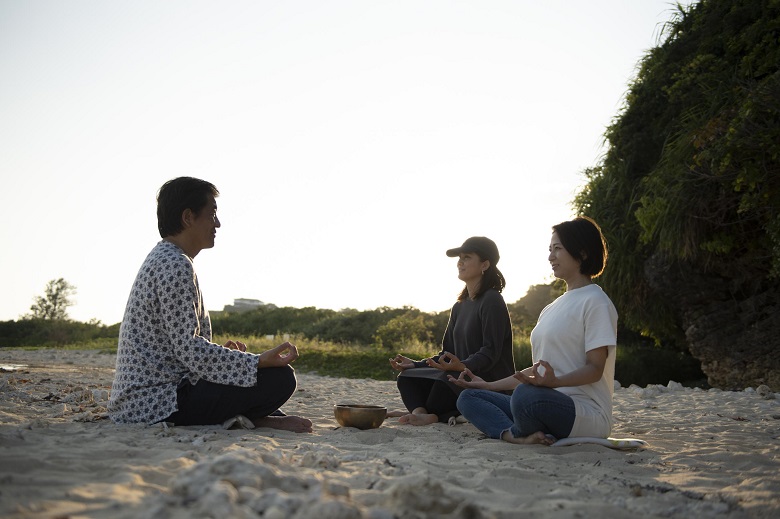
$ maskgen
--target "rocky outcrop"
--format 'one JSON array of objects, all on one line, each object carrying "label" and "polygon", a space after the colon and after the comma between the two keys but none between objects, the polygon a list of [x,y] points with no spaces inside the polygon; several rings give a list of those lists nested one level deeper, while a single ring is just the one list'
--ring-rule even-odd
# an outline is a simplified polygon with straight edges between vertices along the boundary
[{"label": "rocky outcrop", "polygon": [[671,266],[658,256],[654,256],[645,263],[645,275],[649,285],[674,307],[679,316],[690,353],[701,362],[702,371],[707,375],[709,384],[722,389],[738,389],[765,384],[776,391],[780,389],[780,291],[775,287],[736,287],[733,280],[715,276],[687,266]]}]

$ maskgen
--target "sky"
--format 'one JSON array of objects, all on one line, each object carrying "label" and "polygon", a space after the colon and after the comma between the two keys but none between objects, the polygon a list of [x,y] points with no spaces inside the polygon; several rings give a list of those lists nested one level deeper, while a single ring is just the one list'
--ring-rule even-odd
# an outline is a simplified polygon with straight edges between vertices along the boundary
[{"label": "sky", "polygon": [[64,278],[77,288],[69,317],[112,324],[121,321],[128,294],[142,261],[160,239],[156,225],[156,192],[166,180],[191,175],[214,183],[220,191],[217,245],[194,258],[207,309],[219,310],[237,298],[253,298],[280,306],[365,309],[412,306],[431,313],[449,309],[462,288],[454,260],[444,254],[471,236],[488,236],[498,244],[507,304],[520,299],[530,286],[553,280],[547,258],[551,226],[576,216],[570,202],[585,183],[583,171],[598,164],[605,151],[603,133],[620,110],[640,59],[657,43],[663,23],[671,18],[675,6],[667,0],[293,1],[51,1],[0,0],[0,196],[5,216],[0,227],[0,320],[14,320],[27,313],[50,279]]}]

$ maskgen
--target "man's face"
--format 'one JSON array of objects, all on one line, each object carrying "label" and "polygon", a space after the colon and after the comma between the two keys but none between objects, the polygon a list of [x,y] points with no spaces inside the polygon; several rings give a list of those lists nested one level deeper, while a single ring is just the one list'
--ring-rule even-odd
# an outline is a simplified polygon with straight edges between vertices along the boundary
[{"label": "man's face", "polygon": [[193,239],[200,250],[214,247],[215,241],[216,229],[220,227],[221,225],[217,216],[217,205],[213,196],[209,195],[209,200],[196,217],[190,230]]}]

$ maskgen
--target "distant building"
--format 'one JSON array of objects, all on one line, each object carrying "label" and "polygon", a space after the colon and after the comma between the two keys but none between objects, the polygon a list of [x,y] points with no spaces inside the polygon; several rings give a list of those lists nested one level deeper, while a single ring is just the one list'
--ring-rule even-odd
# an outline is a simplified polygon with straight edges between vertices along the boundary
[{"label": "distant building", "polygon": [[222,311],[211,311],[210,314],[217,314],[225,312],[234,313],[239,313],[248,311],[263,307],[268,308],[276,308],[276,306],[272,304],[263,302],[257,299],[241,298],[236,298],[232,305],[225,305]]},{"label": "distant building", "polygon": [[261,301],[256,299],[239,298],[234,300],[233,307],[239,308],[250,309],[262,306],[265,304]]}]

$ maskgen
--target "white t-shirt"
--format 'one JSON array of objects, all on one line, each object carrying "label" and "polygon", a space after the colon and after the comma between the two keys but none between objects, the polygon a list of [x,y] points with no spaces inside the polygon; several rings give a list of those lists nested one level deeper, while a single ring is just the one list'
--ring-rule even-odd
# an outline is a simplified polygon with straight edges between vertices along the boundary
[{"label": "white t-shirt", "polygon": [[542,310],[537,324],[531,333],[532,353],[533,362],[544,360],[550,363],[557,376],[564,375],[586,365],[586,352],[604,346],[608,346],[608,355],[601,379],[594,383],[581,386],[555,388],[570,396],[575,404],[576,417],[570,436],[609,437],[612,425],[612,399],[614,387],[615,354],[617,327],[617,311],[609,298],[598,285],[592,284],[565,293]]}]

